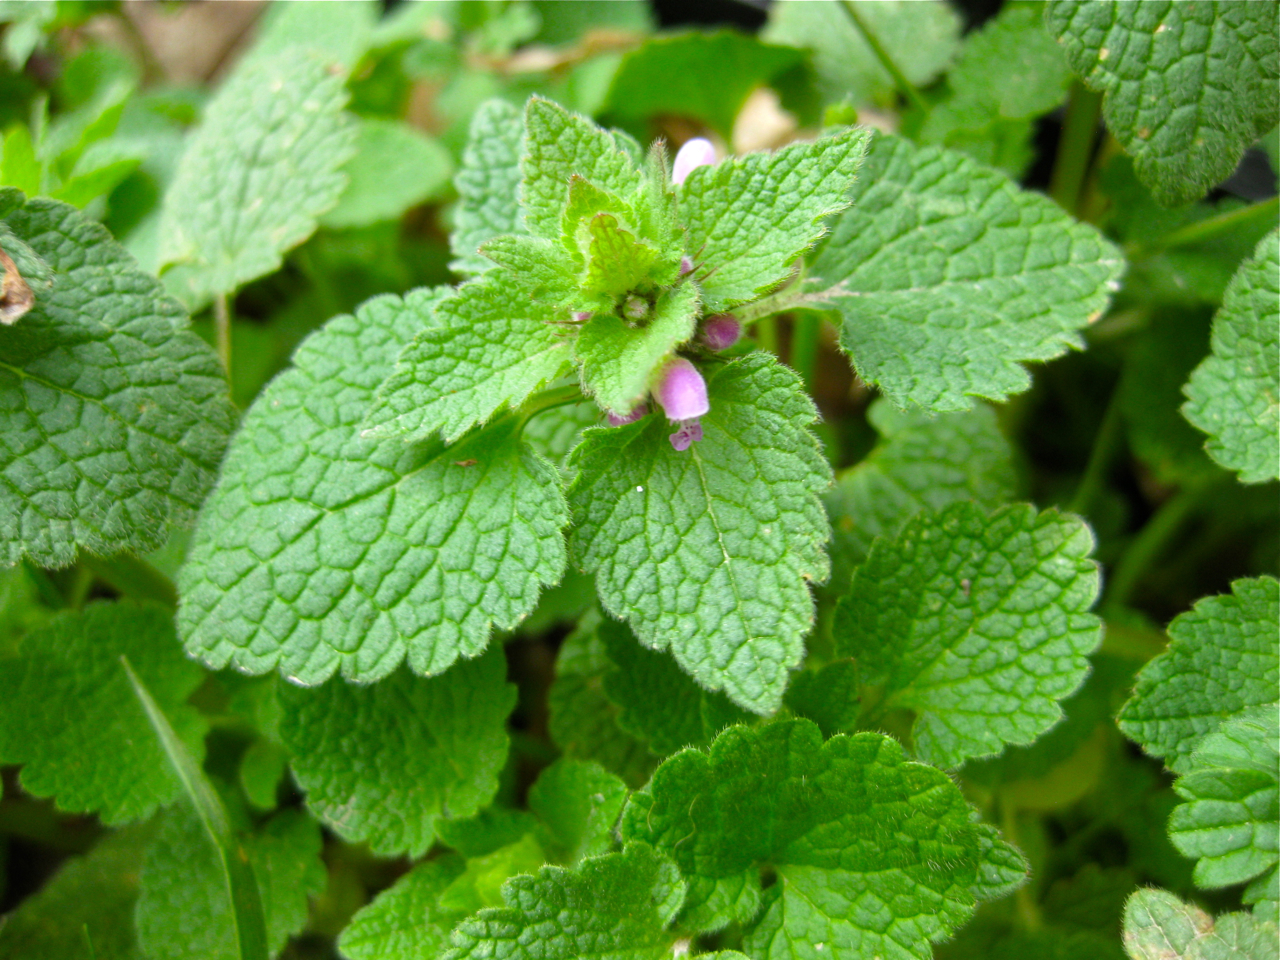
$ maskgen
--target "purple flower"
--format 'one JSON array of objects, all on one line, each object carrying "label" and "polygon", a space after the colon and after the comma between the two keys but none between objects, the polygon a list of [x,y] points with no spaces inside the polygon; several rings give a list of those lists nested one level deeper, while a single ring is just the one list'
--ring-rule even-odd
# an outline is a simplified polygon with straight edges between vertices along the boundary
[{"label": "purple flower", "polygon": [[736,318],[729,314],[715,314],[703,319],[701,334],[701,341],[710,351],[719,352],[733,346],[741,336],[741,324]]},{"label": "purple flower", "polygon": [[695,138],[686,142],[678,151],[673,164],[672,179],[675,184],[682,184],[693,169],[702,166],[711,165],[716,162],[716,150],[711,142],[703,138]]},{"label": "purple flower", "polygon": [[629,413],[625,415],[618,415],[611,412],[607,412],[606,417],[610,425],[616,427],[622,426],[637,421],[648,414],[648,407],[646,403],[642,403],[637,406]]},{"label": "purple flower", "polygon": [[696,419],[710,411],[705,382],[699,372],[688,359],[676,356],[671,358],[660,368],[652,380],[652,393],[663,409],[668,419],[674,422]]},{"label": "purple flower", "polygon": [[674,449],[679,452],[685,451],[695,442],[703,439],[703,431],[698,419],[693,419],[680,422],[678,431],[670,435],[669,439]]}]

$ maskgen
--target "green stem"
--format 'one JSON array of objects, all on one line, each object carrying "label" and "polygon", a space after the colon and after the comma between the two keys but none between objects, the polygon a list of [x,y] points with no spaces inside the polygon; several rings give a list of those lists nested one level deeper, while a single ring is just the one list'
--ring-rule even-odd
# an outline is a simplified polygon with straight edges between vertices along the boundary
[{"label": "green stem", "polygon": [[535,416],[547,410],[579,401],[583,398],[580,387],[575,384],[547,390],[537,393],[520,406],[518,429],[523,430],[524,426]]},{"label": "green stem", "polygon": [[217,352],[223,364],[229,386],[230,388],[232,368],[231,317],[228,293],[221,293],[216,296],[213,303],[216,346]]},{"label": "green stem", "polygon": [[1123,434],[1123,419],[1120,412],[1119,393],[1117,389],[1112,392],[1103,420],[1095,437],[1088,462],[1080,483],[1067,508],[1069,512],[1087,516],[1106,479],[1107,473],[1120,447]]},{"label": "green stem", "polygon": [[155,601],[170,608],[176,608],[178,597],[175,585],[168,577],[142,558],[127,554],[119,554],[105,559],[87,554],[82,554],[80,562],[102,580],[124,595],[135,599]]},{"label": "green stem", "polygon": [[808,312],[797,315],[793,322],[790,349],[790,365],[801,377],[808,392],[812,394],[814,387],[821,321],[818,316]]},{"label": "green stem", "polygon": [[929,107],[923,98],[890,56],[885,48],[858,11],[855,4],[849,0],[841,0],[843,8],[884,69],[891,75],[898,90],[914,108],[924,113],[928,113]]},{"label": "green stem", "polygon": [[1200,243],[1240,226],[1263,220],[1274,220],[1280,212],[1280,197],[1272,197],[1266,200],[1256,203],[1185,226],[1147,245],[1142,245],[1127,251],[1133,259],[1151,255],[1168,249]]},{"label": "green stem", "polygon": [[1216,478],[1183,489],[1160,506],[1123,553],[1112,574],[1106,592],[1104,610],[1119,608],[1126,604],[1133,590],[1151,565],[1182,525],[1220,481]]},{"label": "green stem", "polygon": [[1086,176],[1089,169],[1102,99],[1102,95],[1090,90],[1079,81],[1075,81],[1072,86],[1050,183],[1050,196],[1065,210],[1073,216],[1077,213]]},{"label": "green stem", "polygon": [[29,560],[24,560],[24,568],[27,575],[35,586],[42,603],[55,610],[65,608],[68,604],[67,600],[48,574]]},{"label": "green stem", "polygon": [[[1025,929],[1032,932],[1039,930],[1042,926],[1042,918],[1038,905],[1035,901],[1029,883],[1023,883],[1015,892],[1015,900],[1017,916]],[[1001,832],[1006,840],[1015,847],[1019,846],[1017,822],[1017,808],[1003,796],[1000,800],[1001,822]]]},{"label": "green stem", "polygon": [[779,342],[776,316],[772,315],[758,319],[753,328],[753,336],[759,349],[777,355],[779,351]]}]

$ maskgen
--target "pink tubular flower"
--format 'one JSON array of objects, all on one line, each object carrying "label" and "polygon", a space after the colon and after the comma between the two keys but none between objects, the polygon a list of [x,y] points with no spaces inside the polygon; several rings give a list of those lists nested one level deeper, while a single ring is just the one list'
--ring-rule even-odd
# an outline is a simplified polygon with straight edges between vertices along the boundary
[{"label": "pink tubular flower", "polygon": [[678,451],[687,450],[692,443],[702,439],[703,434],[699,418],[710,410],[705,381],[696,368],[688,359],[681,357],[672,357],[660,368],[653,380],[652,393],[670,421],[679,424],[679,429],[669,437],[673,446]]},{"label": "pink tubular flower", "polygon": [[672,179],[675,184],[682,184],[694,168],[714,164],[717,158],[715,148],[711,142],[703,138],[695,138],[686,142],[678,151],[673,164]]},{"label": "pink tubular flower", "polygon": [[648,414],[648,407],[646,403],[642,403],[637,406],[629,413],[625,415],[619,415],[609,412],[606,415],[608,423],[612,426],[617,427],[632,423],[640,419]]},{"label": "pink tubular flower", "polygon": [[729,314],[715,314],[707,317],[703,320],[700,340],[710,351],[719,352],[733,346],[741,336],[741,324],[736,318]]}]

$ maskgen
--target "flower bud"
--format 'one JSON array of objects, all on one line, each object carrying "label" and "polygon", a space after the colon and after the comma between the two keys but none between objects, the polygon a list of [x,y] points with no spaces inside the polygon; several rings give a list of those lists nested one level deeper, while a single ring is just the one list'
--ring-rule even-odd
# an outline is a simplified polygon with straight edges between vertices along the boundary
[{"label": "flower bud", "polygon": [[694,263],[691,257],[686,255],[681,257],[679,272],[680,276],[685,276],[692,272],[694,268]]},{"label": "flower bud", "polygon": [[590,311],[575,311],[571,314],[573,323],[585,323],[593,317],[593,313]]},{"label": "flower bud", "polygon": [[709,406],[706,385],[700,373],[688,359],[681,357],[672,357],[660,368],[653,380],[652,393],[663,409],[668,419],[672,421],[693,420],[707,413]]},{"label": "flower bud", "polygon": [[633,295],[629,295],[623,305],[623,313],[629,319],[635,321],[641,321],[648,317],[650,310],[650,305],[643,298]]},{"label": "flower bud", "polygon": [[672,179],[675,184],[682,184],[693,169],[701,166],[712,165],[717,161],[715,148],[711,142],[703,138],[695,138],[686,142],[678,151],[673,164]]},{"label": "flower bud", "polygon": [[741,324],[736,318],[729,314],[715,314],[704,319],[700,338],[703,345],[713,352],[717,352],[727,349],[737,343],[741,335]]},{"label": "flower bud", "polygon": [[625,415],[619,415],[609,412],[606,415],[607,420],[610,425],[616,427],[622,426],[637,421],[648,414],[648,407],[646,403],[642,403],[637,406],[629,413]]}]

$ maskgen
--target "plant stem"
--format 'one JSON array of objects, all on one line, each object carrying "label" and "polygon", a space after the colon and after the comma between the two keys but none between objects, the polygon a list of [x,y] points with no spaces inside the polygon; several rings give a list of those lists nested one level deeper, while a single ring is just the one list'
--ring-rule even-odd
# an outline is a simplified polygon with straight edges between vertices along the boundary
[{"label": "plant stem", "polygon": [[83,554],[80,561],[99,578],[126,596],[136,599],[154,601],[176,609],[178,596],[172,581],[144,559],[128,554],[120,554],[106,558]]},{"label": "plant stem", "polygon": [[760,319],[754,324],[753,335],[758,349],[778,355],[779,345],[776,316],[771,315]]},{"label": "plant stem", "polygon": [[1130,595],[1154,559],[1158,556],[1185,521],[1221,480],[1215,478],[1184,488],[1160,506],[1124,552],[1116,566],[1107,587],[1104,610],[1117,608],[1126,605]]},{"label": "plant stem", "polygon": [[1071,89],[1050,183],[1050,195],[1065,211],[1076,216],[1086,176],[1089,169],[1102,99],[1102,95],[1090,90],[1081,81],[1075,81]]},{"label": "plant stem", "polygon": [[914,108],[924,113],[928,112],[929,106],[897,65],[858,11],[854,3],[849,0],[841,0],[842,7],[853,22],[856,28],[875,55],[884,69],[891,75],[898,90]]},{"label": "plant stem", "polygon": [[805,312],[796,316],[793,323],[790,347],[790,366],[801,376],[807,392],[812,394],[814,386],[821,320],[817,315]]},{"label": "plant stem", "polygon": [[216,349],[224,367],[228,382],[228,388],[230,388],[232,367],[231,320],[229,299],[226,293],[216,295],[213,305],[215,328]]},{"label": "plant stem", "polygon": [[1120,412],[1119,390],[1115,389],[1112,393],[1101,424],[1096,435],[1085,470],[1079,485],[1067,508],[1069,512],[1087,516],[1100,490],[1121,443],[1123,419]]},{"label": "plant stem", "polygon": [[1280,197],[1272,197],[1266,200],[1256,203],[1185,226],[1148,245],[1139,246],[1127,252],[1134,258],[1144,257],[1169,249],[1199,243],[1217,236],[1239,226],[1261,220],[1274,220],[1280,211]]},{"label": "plant stem", "polygon": [[[1034,932],[1042,927],[1042,920],[1039,908],[1034,899],[1028,883],[1023,883],[1015,892],[1015,900],[1017,915],[1024,929]],[[1017,847],[1019,844],[1017,822],[1017,808],[1003,795],[1000,799],[1001,831],[1005,840]]]}]

